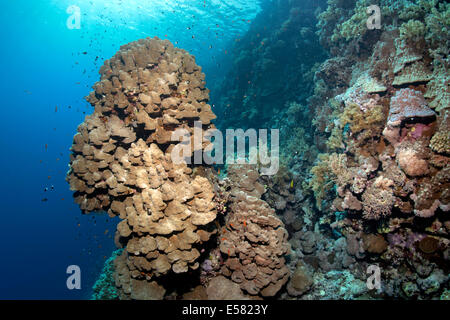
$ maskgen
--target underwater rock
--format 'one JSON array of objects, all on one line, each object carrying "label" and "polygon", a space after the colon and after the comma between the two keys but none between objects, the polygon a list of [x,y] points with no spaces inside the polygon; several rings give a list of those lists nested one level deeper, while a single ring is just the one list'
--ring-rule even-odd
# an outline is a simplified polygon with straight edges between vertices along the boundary
[{"label": "underwater rock", "polygon": [[[347,239],[347,253],[356,259],[356,265],[366,262],[386,264],[381,273],[386,282],[385,296],[424,299],[437,296],[444,285],[438,281],[428,281],[437,291],[425,289],[415,279],[429,277],[436,269],[445,272],[448,233],[449,189],[448,126],[448,72],[441,52],[448,52],[448,37],[440,38],[441,30],[446,30],[444,19],[450,8],[447,4],[418,1],[399,1],[396,9],[399,19],[385,20],[387,28],[374,33],[360,29],[364,7],[363,2],[348,2],[330,1],[326,10],[319,14],[319,34],[323,45],[329,49],[330,58],[319,67],[315,82],[315,91],[308,104],[314,112],[315,142],[321,152],[310,172],[309,189],[315,195],[317,205],[316,218],[325,229],[330,225],[334,234],[344,234]],[[335,73],[345,81],[331,79],[339,90],[335,91],[328,87],[326,70],[334,63]],[[379,4],[382,12],[392,11],[392,2],[382,0]],[[326,269],[328,254],[322,252],[317,254]],[[293,242],[301,250],[301,242],[295,238]],[[423,240],[426,234],[437,240]],[[343,61],[353,61],[349,65]],[[424,248],[420,249],[422,239]]]}]

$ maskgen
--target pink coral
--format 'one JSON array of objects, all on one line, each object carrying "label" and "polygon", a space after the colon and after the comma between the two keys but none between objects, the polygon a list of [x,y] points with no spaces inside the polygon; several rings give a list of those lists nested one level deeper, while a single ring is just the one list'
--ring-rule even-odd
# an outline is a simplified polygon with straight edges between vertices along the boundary
[{"label": "pink coral", "polygon": [[419,157],[417,152],[411,149],[402,149],[397,155],[397,159],[398,163],[404,172],[410,176],[421,176],[427,174],[429,170],[428,167],[427,161]]},{"label": "pink coral", "polygon": [[[389,116],[388,117],[387,124],[383,132],[384,137],[392,144],[395,146],[405,137],[405,133],[402,134],[401,130],[406,122],[419,123],[423,123],[428,124],[430,119],[434,120],[436,114],[433,110],[429,108],[421,92],[407,88],[397,91],[391,99],[390,104]],[[421,136],[423,129],[429,129],[422,126],[418,126],[416,125],[414,130],[413,130],[414,139]],[[419,129],[417,133],[414,133],[415,129]]]}]

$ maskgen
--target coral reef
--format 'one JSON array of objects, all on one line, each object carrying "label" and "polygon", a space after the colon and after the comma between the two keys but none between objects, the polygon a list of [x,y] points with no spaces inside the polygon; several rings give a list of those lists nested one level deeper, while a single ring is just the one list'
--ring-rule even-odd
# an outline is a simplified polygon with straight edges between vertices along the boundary
[{"label": "coral reef", "polygon": [[[381,29],[367,29],[369,0],[307,0],[268,2],[245,34],[235,45],[230,55],[232,67],[221,85],[213,90],[219,127],[279,127],[281,140],[280,170],[273,176],[260,176],[256,166],[238,164],[221,167],[222,175],[210,167],[173,163],[169,155],[175,144],[169,138],[177,127],[192,132],[194,120],[202,120],[204,130],[214,128],[210,121],[215,117],[208,103],[208,90],[204,88],[204,76],[192,57],[166,41],[146,39],[125,46],[100,69],[101,79],[87,99],[96,109],[80,126],[74,140],[68,181],[83,212],[104,211],[121,218],[115,240],[122,249],[109,259],[94,289],[94,297],[100,299],[260,299],[264,298],[299,299],[448,299],[450,280],[449,274],[450,188],[448,36],[450,5],[443,0],[378,0],[383,24]],[[381,290],[370,290],[366,284],[368,266],[379,266],[381,273]],[[187,274],[193,282],[174,290],[169,280]]]},{"label": "coral reef", "polygon": [[228,177],[233,187],[231,194],[233,200],[225,222],[226,227],[221,230],[219,250],[225,255],[224,264],[221,269],[222,274],[230,278],[234,282],[239,284],[240,288],[250,295],[260,295],[264,297],[275,296],[289,278],[289,270],[285,265],[285,255],[289,253],[289,245],[287,241],[287,233],[283,226],[283,224],[266,202],[260,199],[262,193],[264,189],[257,181],[259,175],[257,169],[248,164],[237,164],[229,166]]},{"label": "coral reef", "polygon": [[112,253],[111,257],[106,260],[100,276],[96,281],[93,288],[92,300],[115,300],[119,298],[120,293],[117,289],[114,278],[115,268],[114,262],[117,257],[121,255],[123,249],[118,249]]},{"label": "coral reef", "polygon": [[[266,8],[253,20],[248,32],[240,37],[230,52],[233,65],[227,76],[218,88],[213,88],[215,104],[218,116],[217,126],[222,129],[233,128],[271,127],[271,123],[277,119],[283,119],[286,115],[285,104],[294,101],[304,104],[312,89],[315,63],[324,60],[325,54],[315,36],[315,23],[314,12],[317,8],[318,0],[295,0],[288,2],[277,2],[266,4]],[[318,2],[324,4],[324,0]]]},{"label": "coral reef", "polygon": [[160,289],[150,287],[150,280],[170,272],[181,273],[198,269],[200,252],[196,246],[208,240],[211,234],[208,227],[217,215],[212,184],[185,163],[175,164],[170,157],[176,141],[171,141],[171,134],[177,127],[193,132],[193,120],[200,120],[204,130],[213,127],[209,121],[215,117],[207,103],[209,93],[204,87],[204,76],[192,57],[184,51],[173,47],[170,42],[156,39],[140,40],[121,47],[118,53],[100,68],[101,80],[94,85],[94,91],[86,98],[96,109],[79,127],[73,143],[70,167],[67,177],[75,198],[83,212],[106,211],[112,216],[119,216],[121,220],[117,227],[116,242],[125,247],[120,259],[120,281],[116,280],[122,291],[131,294],[131,298],[145,298],[154,294],[158,297],[162,297]]},{"label": "coral reef", "polygon": [[[343,89],[326,98],[319,91],[309,100],[316,110],[315,121],[315,139],[327,142],[319,145],[321,153],[312,168],[308,186],[315,196],[318,208],[322,210],[321,225],[331,227],[334,233],[344,234],[348,239],[359,239],[351,252],[362,252],[360,259],[383,265],[382,279],[386,279],[383,294],[394,297],[421,298],[439,296],[449,279],[441,275],[447,272],[448,231],[444,226],[448,224],[449,199],[448,150],[448,117],[445,110],[448,104],[448,74],[446,70],[448,50],[448,37],[440,38],[441,31],[448,27],[444,22],[450,11],[448,4],[440,1],[400,1],[395,5],[390,1],[379,1],[385,27],[378,31],[361,30],[360,23],[364,17],[362,8],[368,4],[364,1],[343,2],[330,0],[327,10],[319,15],[321,41],[330,51],[332,57],[320,67],[333,70],[332,62],[354,59],[353,66],[340,65],[340,73],[351,74],[341,85]],[[323,79],[316,79],[316,85],[323,85]],[[345,213],[339,219],[336,211]],[[332,98],[338,103],[328,103]]]}]

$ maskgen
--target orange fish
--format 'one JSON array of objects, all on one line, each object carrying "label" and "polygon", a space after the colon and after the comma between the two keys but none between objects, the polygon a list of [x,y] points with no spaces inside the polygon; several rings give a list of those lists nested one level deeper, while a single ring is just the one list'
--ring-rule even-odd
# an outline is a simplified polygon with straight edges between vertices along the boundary
[{"label": "orange fish", "polygon": [[220,175],[220,168],[218,168],[218,175]]},{"label": "orange fish", "polygon": [[245,220],[243,221],[244,227],[247,227],[246,221]]}]

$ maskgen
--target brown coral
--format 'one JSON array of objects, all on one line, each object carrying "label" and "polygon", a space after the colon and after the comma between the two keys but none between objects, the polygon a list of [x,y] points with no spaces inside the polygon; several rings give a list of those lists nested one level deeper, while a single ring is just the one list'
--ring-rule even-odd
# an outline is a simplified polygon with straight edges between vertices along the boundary
[{"label": "brown coral", "polygon": [[395,202],[395,198],[391,189],[383,189],[373,184],[366,189],[362,196],[363,204],[363,215],[365,219],[376,220],[390,215],[393,206]]},{"label": "brown coral", "polygon": [[382,235],[376,234],[363,234],[362,238],[363,242],[363,247],[365,251],[372,253],[380,254],[384,252],[387,248],[388,244],[387,242]]},{"label": "brown coral", "polygon": [[421,176],[427,174],[429,170],[427,161],[419,157],[418,152],[412,149],[403,149],[398,152],[397,157],[398,163],[405,173],[410,176]]},{"label": "brown coral", "polygon": [[184,163],[179,164],[172,161],[171,152],[177,142],[170,139],[175,129],[181,128],[193,133],[193,120],[200,120],[204,130],[213,127],[210,121],[215,118],[208,103],[208,91],[204,86],[204,75],[192,56],[183,50],[175,48],[169,41],[147,38],[123,46],[115,56],[105,62],[100,70],[101,80],[94,85],[94,91],[86,98],[96,109],[79,127],[73,143],[70,167],[67,177],[75,198],[83,212],[106,211],[112,216],[118,216],[122,219],[117,228],[120,242],[126,245],[126,263],[133,288],[139,284],[132,281],[146,281],[169,272],[182,273],[199,267],[197,260],[200,254],[195,246],[209,239],[209,233],[204,227],[216,219],[216,212],[212,184],[205,178],[198,175],[194,177],[192,169]]},{"label": "brown coral", "polygon": [[[260,199],[261,194],[256,189],[243,191],[237,187],[232,191],[233,202],[230,207],[230,212],[227,217],[226,222],[227,228],[223,230],[220,236],[220,251],[227,257],[221,272],[240,285],[241,289],[251,295],[274,296],[289,279],[289,271],[285,264],[284,255],[290,251],[287,239],[287,232],[284,228],[283,224],[266,202]],[[237,172],[253,170],[250,165],[231,165],[229,176],[238,178],[232,182],[235,186],[239,186],[239,178]],[[251,175],[254,179],[259,177],[256,171]]]}]

